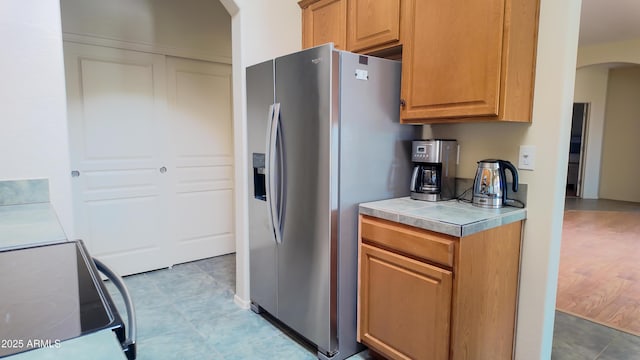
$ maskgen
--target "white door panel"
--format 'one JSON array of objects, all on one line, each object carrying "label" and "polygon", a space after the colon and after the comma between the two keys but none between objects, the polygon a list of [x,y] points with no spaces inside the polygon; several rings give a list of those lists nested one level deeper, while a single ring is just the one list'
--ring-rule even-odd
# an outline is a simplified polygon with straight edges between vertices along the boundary
[{"label": "white door panel", "polygon": [[213,165],[205,166],[189,165],[179,168],[177,172],[176,187],[177,193],[183,193],[197,191],[208,191],[218,189],[231,189],[233,185],[233,167],[226,164],[221,164],[217,165]]},{"label": "white door panel", "polygon": [[[92,201],[115,198],[158,195],[159,191],[157,182],[158,170],[154,168],[138,168],[114,170],[95,170],[85,166],[82,176],[85,190],[83,196],[83,201]],[[93,164],[96,166],[100,164]]]},{"label": "white door panel", "polygon": [[[162,242],[157,241],[164,236],[161,225],[164,221],[161,201],[159,196],[146,196],[94,201],[86,202],[87,219],[89,223],[89,237],[92,241],[92,255],[97,255],[108,264],[113,266],[120,274],[129,274],[168,266],[168,260],[157,255],[164,252]],[[140,268],[140,262],[145,262],[145,268]]]},{"label": "white door panel", "polygon": [[[158,120],[155,111],[156,104],[154,100],[154,81],[163,81],[154,77],[152,64],[131,64],[89,59],[80,59],[81,68],[84,136],[90,140],[84,144],[85,160],[116,160],[143,159],[151,161],[157,156],[154,135]],[[153,56],[149,56],[149,61],[153,61]]]},{"label": "white door panel", "polygon": [[[224,70],[230,70],[229,66],[208,63],[182,59],[174,59],[170,58],[168,62],[169,72],[170,90],[169,94],[172,101],[172,128],[179,156],[183,157],[192,156],[211,156],[215,157],[224,156],[230,157],[232,152],[232,138],[228,136],[231,132],[231,98],[230,94],[231,86],[231,76]],[[189,72],[184,69],[190,65],[199,65],[200,69],[207,64],[211,69],[202,69],[198,72]],[[209,74],[203,71],[209,70]]]},{"label": "white door panel", "polygon": [[175,260],[179,262],[229,253],[235,251],[235,243],[233,231],[233,174],[231,94],[231,66],[186,59],[168,57],[167,61],[168,75],[168,97],[171,111],[170,120],[170,132],[173,138],[172,145],[174,176],[172,176],[175,195],[172,218],[176,223],[174,250]]},{"label": "white door panel", "polygon": [[231,66],[146,53],[64,42],[72,168],[81,174],[73,180],[77,237],[84,239],[93,255],[100,258],[122,275],[147,271],[197,259],[229,253],[235,250],[233,210],[233,147],[231,103]]},{"label": "white door panel", "polygon": [[65,62],[67,82],[71,160],[72,166],[81,175],[73,180],[76,221],[76,235],[85,240],[92,255],[101,259],[122,275],[171,266],[168,234],[162,227],[166,222],[168,199],[168,181],[159,170],[166,155],[165,145],[166,141],[166,72],[163,56],[65,42]]},{"label": "white door panel", "polygon": [[189,209],[189,212],[184,211],[176,213],[176,217],[181,225],[178,229],[176,247],[176,263],[191,260],[195,257],[199,258],[229,253],[234,251],[233,222],[233,213],[224,205],[231,204],[233,195],[231,190],[218,190],[216,191],[194,192],[181,193],[177,195],[176,209]]}]

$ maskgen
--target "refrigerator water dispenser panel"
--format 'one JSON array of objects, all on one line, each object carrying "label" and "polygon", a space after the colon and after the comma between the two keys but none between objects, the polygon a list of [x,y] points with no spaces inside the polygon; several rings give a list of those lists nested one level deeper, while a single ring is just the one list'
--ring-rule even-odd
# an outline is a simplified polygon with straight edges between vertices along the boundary
[{"label": "refrigerator water dispenser panel", "polygon": [[259,200],[266,201],[266,182],[265,157],[265,153],[253,153],[252,156],[253,170],[254,192],[254,198]]}]

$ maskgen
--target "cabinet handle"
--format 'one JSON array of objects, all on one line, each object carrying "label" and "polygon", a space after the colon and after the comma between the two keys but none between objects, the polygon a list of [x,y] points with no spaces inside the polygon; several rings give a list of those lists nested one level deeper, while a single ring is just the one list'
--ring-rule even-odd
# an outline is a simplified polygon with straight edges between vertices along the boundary
[{"label": "cabinet handle", "polygon": [[400,99],[400,104],[402,108],[403,106],[403,109],[406,105],[406,103],[404,99]]},{"label": "cabinet handle", "polygon": [[80,175],[80,171],[76,170],[72,170],[74,171],[71,171],[71,176],[74,177],[79,177]]},{"label": "cabinet handle", "polygon": [[160,173],[164,174],[165,173],[167,172],[167,168],[164,166],[159,169]]}]

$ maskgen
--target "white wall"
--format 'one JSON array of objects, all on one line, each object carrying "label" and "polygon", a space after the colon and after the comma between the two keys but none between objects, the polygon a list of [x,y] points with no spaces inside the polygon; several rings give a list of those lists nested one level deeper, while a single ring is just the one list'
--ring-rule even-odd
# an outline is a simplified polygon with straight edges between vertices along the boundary
[{"label": "white wall", "polygon": [[58,0],[1,0],[0,5],[0,41],[2,48],[0,59],[0,117],[2,124],[0,135],[0,180],[39,178],[49,178],[51,200],[66,233],[70,235],[73,227],[67,129],[64,73],[59,4]]},{"label": "white wall", "polygon": [[246,151],[246,100],[245,71],[246,67],[274,57],[296,51],[301,49],[301,11],[295,0],[221,0],[222,3],[232,16],[232,37],[234,116],[235,176],[236,202],[236,302],[241,306],[248,308],[250,296],[249,291],[249,270],[248,215],[247,205],[248,201],[248,155]]},{"label": "white wall", "polygon": [[516,162],[520,145],[533,145],[537,146],[536,159],[536,169],[532,171],[520,171],[521,182],[528,184],[527,213],[523,240],[519,305],[516,346],[516,359],[549,359],[551,354],[557,281],[569,144],[581,0],[558,1],[554,0],[541,0],[533,116],[532,124],[463,124],[430,126],[435,137],[456,138],[461,145],[459,172],[461,177],[472,177],[476,167],[476,161],[486,157],[507,159]]},{"label": "white wall", "polygon": [[607,65],[595,65],[581,68],[576,71],[574,102],[589,103],[589,114],[586,132],[585,155],[583,169],[582,198],[587,199],[597,199],[599,196],[600,170],[602,149],[603,133],[605,121],[605,107],[607,95],[607,86],[609,69]]},{"label": "white wall", "polygon": [[629,66],[625,67],[612,68],[609,73],[606,107],[606,120],[604,132],[602,152],[602,164],[600,176],[599,198],[624,201],[640,202],[640,188],[637,183],[640,176],[640,170],[637,157],[640,152],[640,142],[638,138],[640,131],[640,73],[640,66]]},{"label": "white wall", "polygon": [[228,12],[218,0],[192,0],[170,1],[146,0],[61,0],[62,14],[62,24],[65,40],[129,49],[133,46],[138,46],[133,50],[146,50],[174,56],[178,56],[231,64],[231,19]]},{"label": "white wall", "polygon": [[577,67],[580,68],[590,65],[608,63],[640,63],[640,39],[634,39],[625,41],[606,43],[580,47],[578,52]]}]

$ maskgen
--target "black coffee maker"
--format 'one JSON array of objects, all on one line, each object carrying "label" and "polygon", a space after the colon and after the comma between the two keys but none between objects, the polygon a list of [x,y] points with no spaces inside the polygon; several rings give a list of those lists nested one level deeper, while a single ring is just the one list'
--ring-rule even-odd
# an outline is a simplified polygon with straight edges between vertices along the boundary
[{"label": "black coffee maker", "polygon": [[414,164],[410,187],[410,198],[418,200],[433,201],[448,200],[455,197],[455,181],[457,157],[458,149],[456,140],[432,139],[426,140],[417,140],[412,142],[412,161]]}]

